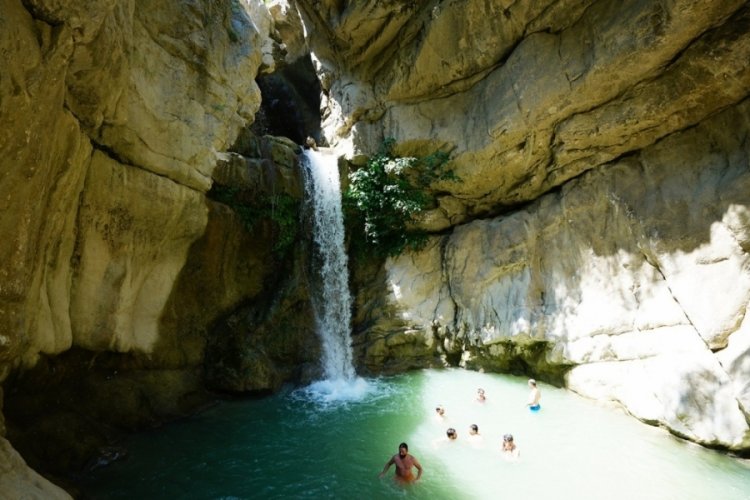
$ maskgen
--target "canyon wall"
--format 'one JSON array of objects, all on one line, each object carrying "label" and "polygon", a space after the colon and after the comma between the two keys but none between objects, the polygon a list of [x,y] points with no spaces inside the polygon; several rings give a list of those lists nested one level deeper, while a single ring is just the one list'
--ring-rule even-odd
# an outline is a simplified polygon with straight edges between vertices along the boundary
[{"label": "canyon wall", "polygon": [[[4,418],[0,433],[0,497],[53,498],[66,494],[27,468],[5,438],[9,438],[31,465],[54,475],[81,470],[108,440],[107,425],[133,429],[192,412],[207,401],[203,369],[208,331],[218,318],[261,296],[267,303],[281,285],[280,259],[273,251],[277,229],[260,216],[252,228],[234,211],[211,196],[211,188],[223,184],[250,196],[272,191],[299,199],[301,190],[295,171],[299,147],[286,141],[245,140],[243,146],[256,160],[228,151],[260,110],[261,96],[255,77],[273,70],[280,48],[269,34],[273,18],[261,2],[197,0],[151,2],[99,0],[83,2],[0,0],[0,172],[0,381],[4,387]],[[285,380],[271,369],[247,375],[243,388],[269,390]],[[213,376],[212,383],[220,389],[235,390],[226,380]],[[275,350],[292,350],[297,338]],[[249,346],[243,355],[252,356],[259,348]]]},{"label": "canyon wall", "polygon": [[3,350],[0,360],[4,375],[17,364],[32,366],[40,354],[56,355],[74,345],[88,349],[109,349],[120,352],[137,349],[149,352],[157,341],[158,321],[191,246],[205,231],[209,211],[205,200],[219,151],[227,149],[242,127],[251,121],[261,102],[258,87],[245,74],[255,75],[261,63],[260,36],[247,12],[201,2],[141,4],[103,1],[74,4],[2,0],[2,44],[7,62],[2,78],[2,106],[4,129],[0,145],[4,166],[0,197],[3,201],[2,231],[5,236],[0,249]]}]

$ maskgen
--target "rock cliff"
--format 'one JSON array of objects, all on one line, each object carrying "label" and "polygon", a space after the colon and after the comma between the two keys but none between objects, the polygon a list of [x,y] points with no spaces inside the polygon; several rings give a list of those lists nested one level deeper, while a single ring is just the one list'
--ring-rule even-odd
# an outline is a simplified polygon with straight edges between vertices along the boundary
[{"label": "rock cliff", "polygon": [[[79,2],[1,0],[0,5],[0,164],[0,234],[0,381],[5,386],[3,432],[33,466],[53,475],[82,470],[92,456],[99,455],[115,429],[133,429],[192,412],[209,400],[203,369],[208,334],[215,322],[239,307],[268,302],[284,290],[284,268],[295,267],[293,254],[274,252],[279,226],[262,211],[246,220],[224,200],[218,200],[212,189],[221,185],[257,202],[271,192],[297,199],[302,195],[295,171],[298,147],[285,140],[237,137],[252,123],[261,106],[261,92],[254,79],[283,59],[280,46],[270,34],[273,17],[261,2],[197,0],[144,2],[99,0]],[[25,498],[52,498],[60,493],[40,477],[22,468],[23,460],[2,440],[0,496],[25,490]],[[246,375],[242,389],[270,390],[286,379],[272,368]],[[278,351],[315,352],[295,345],[306,338],[302,327],[297,338],[286,338],[284,345],[261,349],[268,360],[279,359]],[[211,385],[223,390],[236,390],[228,380],[214,376]],[[243,354],[251,359],[259,348],[251,346]],[[227,152],[234,147],[255,158]],[[293,293],[304,296],[303,286]]]},{"label": "rock cliff", "polygon": [[5,167],[1,186],[3,203],[2,292],[3,365],[33,365],[39,353],[57,354],[75,345],[93,349],[105,347],[122,352],[134,349],[150,351],[156,340],[159,317],[191,244],[204,232],[208,213],[203,194],[209,189],[217,151],[227,148],[242,126],[251,121],[261,102],[258,87],[242,73],[256,74],[261,63],[260,38],[248,13],[210,2],[188,2],[184,5],[159,2],[146,6],[128,2],[65,3],[4,0],[1,19],[5,65],[2,88],[3,134],[0,146]]}]

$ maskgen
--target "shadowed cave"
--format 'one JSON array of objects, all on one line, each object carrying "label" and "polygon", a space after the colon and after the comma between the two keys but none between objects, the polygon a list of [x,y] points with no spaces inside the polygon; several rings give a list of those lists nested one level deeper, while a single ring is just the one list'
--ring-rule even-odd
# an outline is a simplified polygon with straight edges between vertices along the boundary
[{"label": "shadowed cave", "polygon": [[317,143],[321,143],[320,122],[320,98],[321,88],[309,55],[298,59],[292,64],[285,66],[275,73],[258,77],[256,81],[260,88],[262,96],[261,108],[256,115],[252,130],[258,136],[269,135],[286,137],[298,144],[303,144],[308,136],[313,137]]}]

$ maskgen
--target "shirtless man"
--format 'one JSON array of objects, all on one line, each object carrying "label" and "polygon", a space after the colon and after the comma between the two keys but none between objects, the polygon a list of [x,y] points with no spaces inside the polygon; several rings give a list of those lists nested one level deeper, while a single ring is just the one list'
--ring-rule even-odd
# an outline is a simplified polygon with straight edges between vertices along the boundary
[{"label": "shirtless man", "polygon": [[541,397],[541,391],[538,389],[536,381],[533,379],[529,379],[528,384],[530,388],[529,401],[528,399],[527,405],[531,411],[535,412],[540,410],[541,407],[539,402]]},{"label": "shirtless man", "polygon": [[[416,458],[408,453],[408,445],[402,442],[399,446],[399,450],[398,454],[394,455],[390,459],[385,465],[383,470],[380,474],[380,477],[383,477],[390,467],[391,465],[395,464],[395,479],[401,482],[407,483],[419,480],[422,474],[422,467]],[[416,467],[418,472],[416,478],[413,476],[412,467]]]}]

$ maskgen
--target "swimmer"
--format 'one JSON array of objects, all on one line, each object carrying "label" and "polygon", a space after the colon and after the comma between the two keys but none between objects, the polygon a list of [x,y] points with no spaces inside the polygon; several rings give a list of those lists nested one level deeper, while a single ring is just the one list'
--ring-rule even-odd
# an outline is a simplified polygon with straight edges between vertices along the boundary
[{"label": "swimmer", "polygon": [[541,392],[538,388],[535,379],[529,379],[528,384],[531,390],[530,391],[529,397],[527,405],[532,412],[536,412],[540,410],[541,407],[539,402],[541,397]]},{"label": "swimmer", "polygon": [[483,388],[478,388],[477,391],[477,401],[484,403],[486,400],[485,392]]},{"label": "swimmer", "polygon": [[434,449],[438,449],[447,444],[447,443],[451,443],[456,441],[458,436],[455,428],[450,427],[452,428],[448,428],[444,437],[433,440],[432,445]]},{"label": "swimmer", "polygon": [[445,410],[443,406],[442,405],[438,405],[435,409],[435,415],[438,420],[444,420],[445,418]]},{"label": "swimmer", "polygon": [[[395,480],[404,483],[408,483],[416,481],[420,479],[423,471],[422,467],[418,460],[412,455],[408,453],[408,445],[402,442],[399,446],[399,450],[398,454],[392,456],[385,465],[383,470],[378,477],[383,477],[389,469],[391,465],[395,465]],[[412,470],[415,466],[417,470],[417,475],[415,479]]]},{"label": "swimmer", "polygon": [[505,434],[503,437],[502,450],[505,457],[510,460],[514,460],[520,458],[520,452],[517,446],[514,441],[512,434]]},{"label": "swimmer", "polygon": [[473,446],[478,447],[482,445],[483,439],[482,435],[479,433],[478,424],[471,424],[469,428],[468,442]]}]

